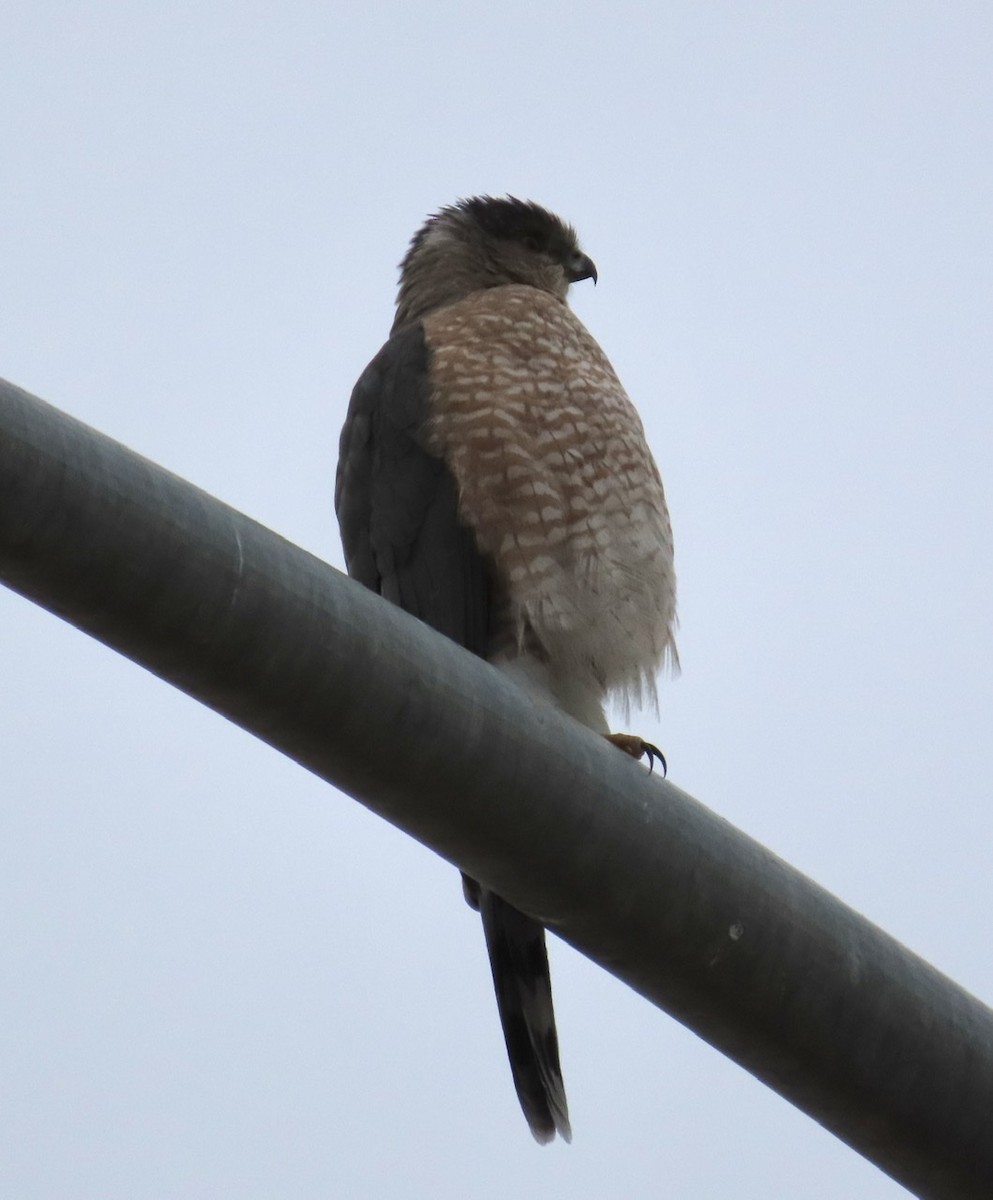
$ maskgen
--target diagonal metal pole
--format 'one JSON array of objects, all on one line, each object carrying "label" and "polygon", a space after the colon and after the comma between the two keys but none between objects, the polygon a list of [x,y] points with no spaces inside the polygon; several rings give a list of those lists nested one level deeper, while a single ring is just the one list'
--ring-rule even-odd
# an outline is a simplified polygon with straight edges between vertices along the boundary
[{"label": "diagonal metal pole", "polygon": [[118,444],[8,384],[0,383],[0,579],[237,723],[391,821],[528,912],[761,1079],[920,1197],[988,1200],[993,1194],[993,1012],[882,931],[674,786],[656,778],[556,712],[535,707],[489,667],[265,528]]}]

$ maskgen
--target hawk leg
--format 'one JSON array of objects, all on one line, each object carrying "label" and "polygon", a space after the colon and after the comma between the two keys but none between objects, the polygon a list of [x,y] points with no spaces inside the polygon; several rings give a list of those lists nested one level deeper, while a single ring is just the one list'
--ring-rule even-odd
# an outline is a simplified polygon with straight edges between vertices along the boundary
[{"label": "hawk leg", "polygon": [[639,760],[647,755],[649,763],[649,770],[651,774],[656,759],[660,762],[663,776],[667,775],[667,765],[665,757],[658,747],[646,741],[637,735],[622,733],[604,735],[606,739],[633,758]]}]

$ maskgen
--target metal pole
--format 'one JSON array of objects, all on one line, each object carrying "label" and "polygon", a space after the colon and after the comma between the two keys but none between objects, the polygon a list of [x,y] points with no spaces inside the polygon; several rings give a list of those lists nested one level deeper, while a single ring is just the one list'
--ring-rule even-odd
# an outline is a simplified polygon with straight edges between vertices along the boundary
[{"label": "metal pole", "polygon": [[720,1049],[920,1197],[989,1198],[993,1193],[993,1012],[893,939],[677,788],[656,778],[556,712],[537,708],[490,668],[270,531],[167,472],[12,386],[0,383],[0,579],[244,727],[479,878]]}]

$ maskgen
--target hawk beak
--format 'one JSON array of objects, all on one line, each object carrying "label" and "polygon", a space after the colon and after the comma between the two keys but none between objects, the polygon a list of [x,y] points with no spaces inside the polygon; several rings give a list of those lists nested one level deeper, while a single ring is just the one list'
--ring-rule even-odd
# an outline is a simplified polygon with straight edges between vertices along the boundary
[{"label": "hawk beak", "polygon": [[598,278],[596,266],[588,256],[577,251],[565,262],[565,270],[568,281],[572,284],[592,277],[595,286]]}]

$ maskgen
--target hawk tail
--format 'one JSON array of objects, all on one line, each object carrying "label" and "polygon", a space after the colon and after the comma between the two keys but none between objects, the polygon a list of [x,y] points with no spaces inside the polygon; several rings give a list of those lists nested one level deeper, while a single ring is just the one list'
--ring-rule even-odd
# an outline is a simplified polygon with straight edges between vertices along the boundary
[{"label": "hawk tail", "polygon": [[544,927],[481,886],[475,895],[482,918],[500,1017],[516,1090],[532,1134],[539,1143],[548,1143],[558,1134],[567,1142],[572,1139],[559,1055]]}]

